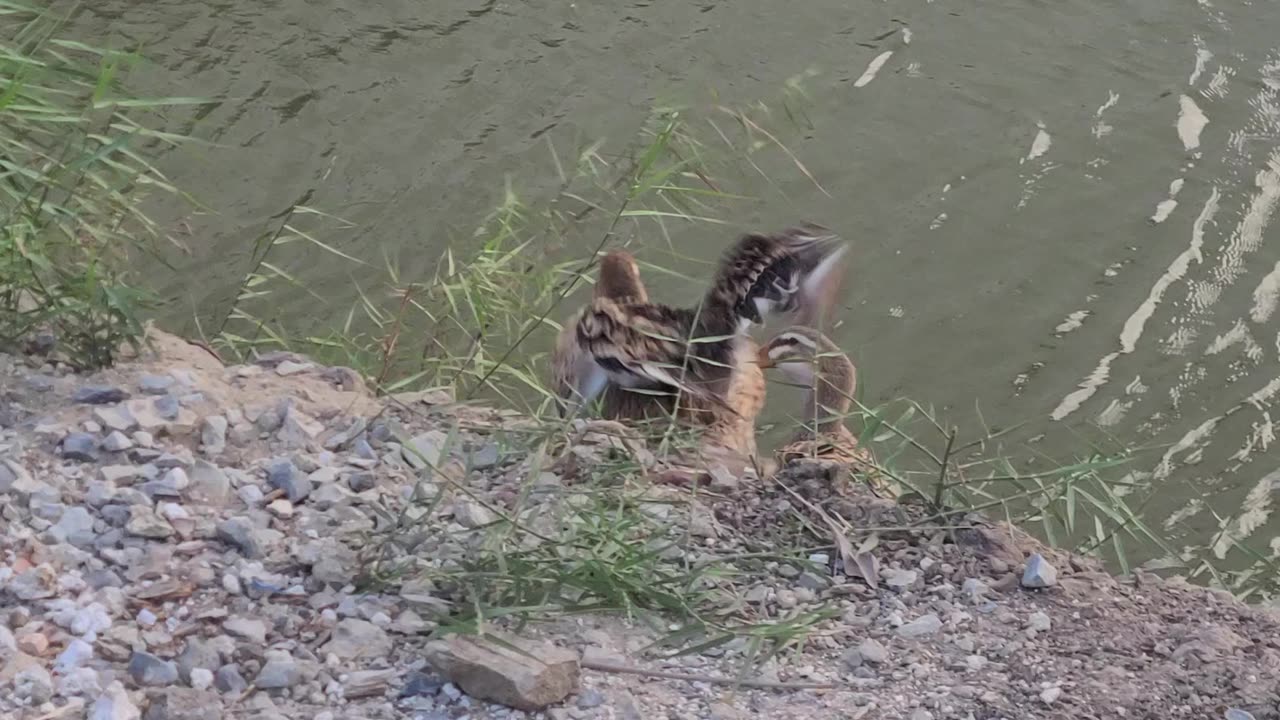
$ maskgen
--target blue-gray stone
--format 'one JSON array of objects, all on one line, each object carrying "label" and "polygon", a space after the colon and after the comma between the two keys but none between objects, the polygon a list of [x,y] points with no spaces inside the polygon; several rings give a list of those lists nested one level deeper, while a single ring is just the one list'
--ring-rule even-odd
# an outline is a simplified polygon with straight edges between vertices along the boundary
[{"label": "blue-gray stone", "polygon": [[1021,580],[1022,587],[1033,589],[1049,588],[1057,584],[1057,570],[1037,552],[1029,558]]},{"label": "blue-gray stone", "polygon": [[81,432],[74,432],[67,435],[62,442],[62,453],[65,458],[78,461],[90,462],[96,459],[97,441],[92,434]]},{"label": "blue-gray stone", "polygon": [[77,389],[72,396],[72,402],[83,404],[112,404],[120,402],[128,398],[129,394],[124,390],[115,386],[97,385],[88,385]]},{"label": "blue-gray stone", "polygon": [[180,406],[178,400],[170,396],[157,397],[152,403],[158,415],[165,420],[174,420],[179,416]]},{"label": "blue-gray stone", "polygon": [[179,678],[178,668],[173,662],[163,660],[149,653],[135,651],[129,661],[127,670],[131,678],[140,686],[164,686],[171,685],[177,682]]},{"label": "blue-gray stone", "polygon": [[214,674],[214,687],[221,692],[229,694],[238,694],[243,692],[248,688],[248,684],[240,674],[239,666],[235,664],[228,664],[217,669]]},{"label": "blue-gray stone", "polygon": [[425,696],[432,696],[437,694],[446,682],[437,676],[416,671],[409,674],[405,685],[400,692],[400,697]]},{"label": "blue-gray stone", "polygon": [[353,443],[353,449],[355,454],[361,458],[371,460],[377,460],[378,456],[365,437],[362,436]]},{"label": "blue-gray stone", "polygon": [[282,490],[290,502],[297,503],[304,499],[311,493],[313,485],[309,477],[302,475],[292,461],[285,458],[277,458],[268,466],[267,475],[268,484],[273,488]]},{"label": "blue-gray stone", "polygon": [[26,383],[31,390],[42,393],[50,391],[54,385],[52,378],[44,375],[33,375],[26,378]]},{"label": "blue-gray stone", "polygon": [[150,395],[162,395],[166,394],[174,383],[173,377],[166,375],[144,374],[139,379],[139,387],[142,393]]}]

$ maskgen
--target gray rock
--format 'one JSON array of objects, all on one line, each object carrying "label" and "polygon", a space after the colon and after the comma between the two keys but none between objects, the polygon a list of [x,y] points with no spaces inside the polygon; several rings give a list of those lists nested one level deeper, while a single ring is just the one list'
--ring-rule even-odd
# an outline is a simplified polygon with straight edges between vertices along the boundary
[{"label": "gray rock", "polygon": [[355,618],[348,618],[339,622],[333,630],[331,640],[321,649],[324,654],[333,654],[342,659],[373,658],[383,657],[389,654],[392,648],[392,643],[387,633],[377,626],[367,621]]},{"label": "gray rock", "polygon": [[339,431],[328,438],[323,442],[322,446],[327,450],[335,451],[344,448],[359,436],[366,431],[367,421],[363,418],[355,418],[347,427]]},{"label": "gray rock", "polygon": [[88,433],[80,432],[74,432],[67,435],[62,441],[62,457],[72,460],[84,462],[93,462],[96,458],[97,442],[94,436]]},{"label": "gray rock", "polygon": [[[429,643],[425,650],[428,662],[438,671],[472,697],[531,712],[562,701],[578,688],[580,669],[577,653],[546,643],[535,643],[501,633],[500,638],[505,644],[454,634],[446,640]],[[508,646],[513,644],[520,652]]]},{"label": "gray rock", "polygon": [[401,448],[401,453],[406,462],[415,469],[421,469],[429,466],[438,466],[443,447],[447,440],[445,433],[433,430],[414,437]]},{"label": "gray rock", "polygon": [[487,469],[497,465],[500,458],[500,453],[497,444],[493,443],[488,443],[472,453],[470,460],[472,467],[476,469]]},{"label": "gray rock", "polygon": [[415,671],[407,676],[405,685],[400,692],[400,697],[429,696],[437,695],[446,681],[436,675]]},{"label": "gray rock", "polygon": [[285,377],[295,375],[315,369],[316,365],[310,362],[297,362],[293,360],[287,359],[276,365],[275,372],[280,376]]},{"label": "gray rock", "polygon": [[174,534],[173,528],[167,520],[156,514],[149,505],[132,505],[130,509],[130,516],[125,526],[126,533],[136,536],[151,539],[166,539]]},{"label": "gray rock", "polygon": [[194,501],[216,507],[225,506],[231,494],[231,483],[225,472],[217,466],[204,460],[196,460],[192,466],[189,473],[190,484],[189,495]]},{"label": "gray rock", "polygon": [[910,639],[922,637],[935,634],[942,629],[942,623],[938,616],[933,613],[929,613],[907,623],[897,628],[896,632],[901,637]]},{"label": "gray rock", "polygon": [[216,530],[217,537],[237,547],[249,559],[262,559],[269,553],[272,547],[282,536],[279,532],[256,526],[248,517],[238,516],[229,519],[218,524]]},{"label": "gray rock", "polygon": [[1255,716],[1250,712],[1236,708],[1230,708],[1225,711],[1224,720],[1255,720]]},{"label": "gray rock", "polygon": [[137,426],[137,421],[125,405],[113,405],[108,407],[98,407],[94,409],[93,414],[94,419],[110,430],[129,432]]},{"label": "gray rock", "polygon": [[210,691],[175,687],[167,689],[162,692],[152,694],[148,708],[142,720],[222,720],[223,716],[222,706],[216,694]]},{"label": "gray rock", "polygon": [[53,379],[44,375],[31,375],[26,380],[26,384],[33,391],[41,393],[47,392],[53,389],[54,385]]},{"label": "gray rock", "polygon": [[1022,587],[1033,589],[1040,589],[1052,587],[1057,584],[1057,570],[1037,552],[1028,559],[1021,581]]},{"label": "gray rock", "polygon": [[220,656],[216,648],[210,643],[202,639],[192,637],[188,639],[180,655],[176,658],[176,662],[180,678],[185,682],[191,683],[191,673],[193,669],[201,668],[213,671],[222,665]]},{"label": "gray rock", "polygon": [[578,696],[576,703],[577,707],[581,709],[592,709],[604,704],[605,700],[605,696],[599,691],[593,688],[586,688]]},{"label": "gray rock", "polygon": [[267,653],[267,660],[262,667],[254,681],[254,685],[260,689],[276,689],[293,687],[303,681],[302,670],[298,662],[286,652],[277,651]]},{"label": "gray rock", "polygon": [[364,437],[360,437],[355,440],[352,447],[356,455],[361,458],[367,460],[376,461],[378,457],[376,452]]},{"label": "gray rock", "polygon": [[454,505],[452,510],[454,518],[459,524],[466,528],[476,528],[491,524],[497,520],[497,516],[487,508],[477,502],[467,499],[459,499]]},{"label": "gray rock", "polygon": [[172,377],[167,375],[144,374],[139,377],[139,389],[143,394],[152,395],[163,395],[167,393],[173,385],[174,381]]},{"label": "gray rock", "polygon": [[917,571],[902,569],[890,568],[882,571],[881,574],[887,586],[896,590],[903,590],[909,587],[916,582],[918,575]]},{"label": "gray rock", "polygon": [[112,452],[120,452],[132,448],[135,444],[122,432],[117,430],[112,432],[106,437],[102,443],[102,447],[106,450]]},{"label": "gray rock", "polygon": [[111,683],[103,694],[97,697],[88,710],[88,720],[140,720],[141,712],[130,699],[122,684],[117,681]]},{"label": "gray rock", "polygon": [[347,479],[348,485],[352,491],[359,493],[373,489],[376,485],[376,475],[372,472],[360,472],[350,475]]},{"label": "gray rock", "polygon": [[236,616],[229,619],[224,623],[223,628],[229,635],[245,640],[255,645],[263,645],[266,641],[267,627],[263,621],[256,619]]},{"label": "gray rock", "polygon": [[[14,468],[10,466],[11,461],[6,458],[0,458],[0,494],[8,493],[16,483],[18,478],[18,472]],[[16,467],[16,462],[12,464]]]},{"label": "gray rock", "polygon": [[288,448],[300,448],[306,446],[308,442],[316,439],[324,431],[324,426],[313,418],[291,406],[284,416],[283,421],[277,434],[278,439]]},{"label": "gray rock", "polygon": [[303,500],[312,493],[313,484],[310,478],[301,474],[293,462],[285,458],[278,458],[269,464],[267,470],[267,479],[270,486],[275,489],[282,490],[290,502],[297,503]]},{"label": "gray rock", "polygon": [[51,530],[57,538],[63,541],[70,541],[73,545],[82,546],[92,544],[93,538],[94,517],[85,507],[71,507],[66,509]]},{"label": "gray rock", "polygon": [[136,651],[130,658],[127,669],[129,675],[139,686],[151,686],[155,687],[172,685],[178,681],[179,677],[178,669],[175,663],[163,660],[149,653]]},{"label": "gray rock", "polygon": [[862,660],[870,664],[882,664],[888,660],[888,650],[883,644],[872,638],[866,638],[857,646],[857,651]]},{"label": "gray rock", "polygon": [[101,405],[117,403],[129,398],[129,393],[118,387],[103,385],[87,385],[79,388],[74,392],[71,399],[74,403]]},{"label": "gray rock", "polygon": [[1052,625],[1050,617],[1044,612],[1038,611],[1031,614],[1028,619],[1028,629],[1038,632],[1046,632],[1050,630]]},{"label": "gray rock", "polygon": [[213,686],[214,680],[214,675],[213,671],[200,667],[191,669],[190,677],[188,681],[191,687],[200,690],[204,690]]},{"label": "gray rock", "polygon": [[180,405],[177,399],[171,396],[163,396],[155,399],[152,403],[152,407],[157,415],[164,420],[171,421],[178,419],[181,409]]},{"label": "gray rock", "polygon": [[248,682],[242,677],[238,664],[228,664],[217,669],[214,674],[214,688],[221,692],[238,694],[244,692],[248,687]]},{"label": "gray rock", "polygon": [[226,449],[226,438],[228,423],[225,417],[218,415],[214,415],[204,418],[201,429],[201,441],[205,453],[209,455],[219,455]]}]

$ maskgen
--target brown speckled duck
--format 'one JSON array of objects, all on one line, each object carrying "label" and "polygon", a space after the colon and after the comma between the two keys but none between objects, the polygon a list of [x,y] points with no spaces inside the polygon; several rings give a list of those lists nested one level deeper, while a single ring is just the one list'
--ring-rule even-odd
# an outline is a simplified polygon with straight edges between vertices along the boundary
[{"label": "brown speckled duck", "polygon": [[617,390],[619,395],[605,397],[605,416],[617,419],[651,418],[674,415],[705,429],[704,442],[751,456],[755,454],[754,422],[765,401],[765,376],[756,362],[757,347],[747,332],[771,316],[809,309],[829,298],[828,285],[837,281],[845,245],[834,233],[810,223],[773,234],[750,233],[740,238],[724,255],[711,285],[697,308],[677,308],[647,301],[633,262],[615,261],[622,272],[606,276],[603,270],[591,303],[565,328],[555,358],[555,382],[565,409]]},{"label": "brown speckled duck", "polygon": [[874,475],[874,460],[844,423],[850,409],[856,385],[856,369],[847,355],[821,332],[806,326],[793,326],[776,335],[759,350],[759,365],[763,368],[777,368],[792,382],[805,389],[803,409],[798,419],[802,425],[786,445],[777,450],[776,459],[782,465],[804,459],[824,460],[847,466],[856,471]]}]

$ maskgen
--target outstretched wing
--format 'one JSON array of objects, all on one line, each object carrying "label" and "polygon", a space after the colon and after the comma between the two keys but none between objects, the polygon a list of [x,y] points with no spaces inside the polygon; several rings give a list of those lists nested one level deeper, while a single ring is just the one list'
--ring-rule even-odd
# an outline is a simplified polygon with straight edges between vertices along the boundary
[{"label": "outstretched wing", "polygon": [[748,234],[739,239],[725,254],[715,281],[707,296],[708,305],[729,309],[739,330],[751,324],[762,324],[771,314],[801,312],[815,317],[827,314],[828,307],[834,300],[843,271],[842,261],[848,246],[835,233],[810,222],[775,234]]}]

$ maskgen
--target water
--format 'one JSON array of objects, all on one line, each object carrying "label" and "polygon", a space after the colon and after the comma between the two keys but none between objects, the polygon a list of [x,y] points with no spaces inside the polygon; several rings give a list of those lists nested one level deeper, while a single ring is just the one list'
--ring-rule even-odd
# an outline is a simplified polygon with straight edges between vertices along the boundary
[{"label": "water", "polygon": [[[1280,92],[1280,17],[1273,2],[1132,0],[1103,6],[1083,0],[861,3],[816,0],[787,8],[764,0],[729,3],[363,2],[284,0],[251,3],[102,1],[85,6],[75,21],[85,33],[116,42],[142,43],[155,63],[134,75],[146,92],[233,97],[182,128],[223,145],[221,149],[171,153],[163,169],[219,213],[184,217],[192,253],[165,284],[180,317],[217,314],[234,296],[254,239],[300,198],[359,223],[342,247],[372,259],[386,253],[408,277],[426,276],[446,243],[462,243],[512,173],[535,193],[550,179],[547,143],[566,148],[587,138],[628,138],[658,99],[703,99],[713,90],[728,103],[775,97],[786,80],[813,69],[808,131],[789,145],[830,195],[795,173],[741,223],[770,228],[812,217],[856,242],[840,341],[858,363],[868,401],[908,395],[934,404],[963,424],[980,412],[992,424],[1029,420],[1025,435],[1046,452],[1060,453],[1099,429],[1129,444],[1157,446],[1132,469],[1160,487],[1145,508],[1181,545],[1210,543],[1225,526],[1264,554],[1280,552],[1269,510],[1280,484],[1271,406],[1280,387]],[[735,231],[675,225],[672,242],[702,261],[717,255]],[[351,268],[318,252],[295,272],[341,296]],[[686,300],[697,290],[657,277],[655,295]],[[314,309],[302,295],[281,304],[283,311],[303,318]],[[664,242],[640,243],[642,259],[662,264]],[[795,409],[786,397],[770,417]]]}]

